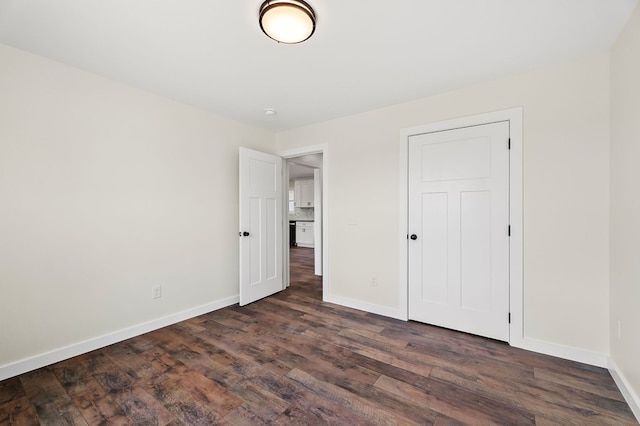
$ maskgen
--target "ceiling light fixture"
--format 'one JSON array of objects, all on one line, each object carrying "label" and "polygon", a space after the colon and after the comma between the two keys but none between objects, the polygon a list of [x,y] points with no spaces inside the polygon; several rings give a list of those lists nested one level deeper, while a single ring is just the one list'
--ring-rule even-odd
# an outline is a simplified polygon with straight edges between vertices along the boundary
[{"label": "ceiling light fixture", "polygon": [[302,42],[311,37],[315,30],[315,24],[316,20],[315,13],[309,4],[301,0],[266,0],[260,7],[259,19],[260,27],[265,34],[272,39],[280,43],[293,44]]}]

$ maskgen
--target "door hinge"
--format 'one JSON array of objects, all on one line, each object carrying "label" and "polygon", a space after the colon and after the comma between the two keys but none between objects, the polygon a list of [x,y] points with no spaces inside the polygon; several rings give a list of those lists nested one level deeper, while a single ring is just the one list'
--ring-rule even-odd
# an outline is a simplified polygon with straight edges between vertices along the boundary
[{"label": "door hinge", "polygon": [[511,321],[511,313],[508,313],[508,322],[510,325]]},{"label": "door hinge", "polygon": [[508,142],[508,148],[510,151],[511,147],[511,140],[509,137]]},{"label": "door hinge", "polygon": [[511,227],[509,224],[508,229],[508,236],[511,236]]}]

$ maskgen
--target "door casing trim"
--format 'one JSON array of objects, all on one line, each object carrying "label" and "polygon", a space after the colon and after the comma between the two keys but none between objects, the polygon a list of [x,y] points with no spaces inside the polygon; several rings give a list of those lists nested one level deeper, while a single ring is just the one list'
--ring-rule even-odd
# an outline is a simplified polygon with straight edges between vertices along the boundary
[{"label": "door casing trim", "polygon": [[508,121],[511,144],[509,165],[510,169],[509,214],[511,228],[509,272],[510,305],[511,321],[509,327],[509,344],[521,348],[524,344],[523,261],[523,177],[522,173],[523,107],[515,107],[507,109],[458,118],[401,129],[399,137],[399,259],[399,292],[401,318],[408,321],[408,246],[407,242],[408,228],[408,142],[410,136],[498,122]]},{"label": "door casing trim", "polygon": [[[322,171],[321,175],[322,181],[322,288],[323,301],[329,294],[330,289],[329,264],[329,223],[328,219],[329,197],[329,189],[328,180],[329,176],[328,165],[328,144],[319,144],[279,151],[275,153],[285,160],[305,155],[316,154],[322,154]],[[288,214],[283,218],[287,225],[285,233],[286,241],[283,242],[285,279],[285,287],[289,282],[289,260],[288,251],[289,247],[288,232]],[[284,171],[286,171],[288,177],[288,169],[285,165]],[[288,182],[286,182],[287,187],[288,189]]]}]

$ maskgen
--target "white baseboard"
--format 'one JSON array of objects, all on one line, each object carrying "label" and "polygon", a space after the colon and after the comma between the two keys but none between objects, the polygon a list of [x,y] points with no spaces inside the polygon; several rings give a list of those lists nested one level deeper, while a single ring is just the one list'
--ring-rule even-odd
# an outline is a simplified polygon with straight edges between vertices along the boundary
[{"label": "white baseboard", "polygon": [[406,319],[399,309],[369,303],[339,296],[323,294],[323,301],[340,305],[351,308],[376,314],[383,316],[406,321]]},{"label": "white baseboard", "polygon": [[608,367],[608,355],[603,354],[543,341],[525,337],[516,342],[512,341],[510,345],[523,349],[543,354],[591,365],[604,368]]},{"label": "white baseboard", "polygon": [[638,422],[640,423],[640,397],[635,392],[624,375],[619,369],[613,360],[609,357],[609,363],[608,368],[611,375],[632,411]]},{"label": "white baseboard", "polygon": [[155,330],[204,314],[238,303],[238,295],[192,308],[173,314],[120,330],[67,346],[45,353],[8,364],[0,366],[0,381],[76,356]]}]

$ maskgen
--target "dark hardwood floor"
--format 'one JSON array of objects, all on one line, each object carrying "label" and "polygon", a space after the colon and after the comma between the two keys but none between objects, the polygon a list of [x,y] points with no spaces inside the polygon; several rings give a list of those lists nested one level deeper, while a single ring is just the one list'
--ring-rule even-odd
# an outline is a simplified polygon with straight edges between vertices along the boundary
[{"label": "dark hardwood floor", "polygon": [[313,275],[313,249],[293,248],[292,253],[292,286],[283,292],[242,308],[233,306],[0,382],[0,425],[62,425],[66,424],[117,425],[172,425],[337,424],[440,424],[444,425],[467,424],[614,425],[637,424],[607,370],[516,349],[502,343],[413,322],[403,322],[321,302],[321,279]]}]

